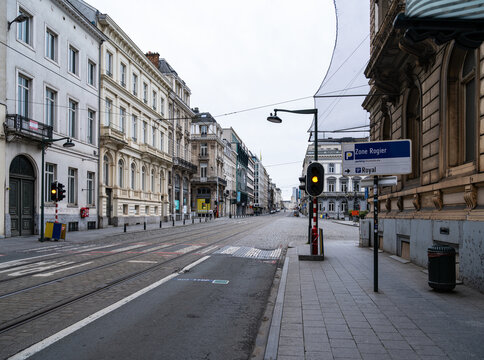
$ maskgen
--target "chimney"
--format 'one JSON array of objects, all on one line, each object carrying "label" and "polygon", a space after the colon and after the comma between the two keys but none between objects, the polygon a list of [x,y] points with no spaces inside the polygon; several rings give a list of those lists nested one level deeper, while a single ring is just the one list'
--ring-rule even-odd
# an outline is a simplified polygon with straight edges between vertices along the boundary
[{"label": "chimney", "polygon": [[155,66],[157,69],[159,66],[159,62],[160,54],[158,53],[147,52],[149,53],[145,54],[146,56]]}]

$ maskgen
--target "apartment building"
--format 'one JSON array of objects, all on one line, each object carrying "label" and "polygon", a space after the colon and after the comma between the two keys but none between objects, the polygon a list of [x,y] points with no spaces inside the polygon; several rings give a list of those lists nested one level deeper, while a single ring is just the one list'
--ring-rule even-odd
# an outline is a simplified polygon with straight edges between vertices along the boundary
[{"label": "apartment building", "polygon": [[197,173],[192,178],[192,207],[198,217],[213,214],[216,218],[225,214],[226,199],[225,192],[227,181],[224,176],[224,149],[225,145],[222,139],[223,133],[222,128],[212,116],[210,113],[206,112],[201,113],[195,108],[195,116],[191,123],[191,139],[192,158],[197,166]]},{"label": "apartment building", "polygon": [[0,237],[40,234],[42,213],[45,221],[55,221],[56,206],[50,199],[50,183],[57,181],[65,185],[66,199],[58,203],[58,221],[67,224],[69,231],[83,230],[97,227],[99,147],[98,139],[100,46],[105,37],[89,20],[68,1],[56,0],[7,0],[2,2],[0,14],[2,27],[1,35],[6,46],[0,46],[1,91],[6,102],[2,105],[0,135],[1,164],[0,179],[6,190],[0,193]]}]

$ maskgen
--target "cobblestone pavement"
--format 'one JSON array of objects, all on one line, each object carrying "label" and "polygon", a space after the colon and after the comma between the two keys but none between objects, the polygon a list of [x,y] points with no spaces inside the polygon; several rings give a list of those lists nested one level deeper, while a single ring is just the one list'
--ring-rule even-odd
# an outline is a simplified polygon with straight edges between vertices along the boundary
[{"label": "cobblestone pavement", "polygon": [[307,253],[307,246],[300,237],[295,247],[288,250],[266,352],[266,359],[290,360],[297,359],[484,359],[484,294],[460,284],[452,293],[439,293],[430,289],[424,269],[410,263],[404,264],[393,259],[387,254],[379,253],[379,293],[373,292],[373,250],[357,247],[358,228],[321,220],[325,235],[325,260],[321,262],[298,261],[298,253]]}]

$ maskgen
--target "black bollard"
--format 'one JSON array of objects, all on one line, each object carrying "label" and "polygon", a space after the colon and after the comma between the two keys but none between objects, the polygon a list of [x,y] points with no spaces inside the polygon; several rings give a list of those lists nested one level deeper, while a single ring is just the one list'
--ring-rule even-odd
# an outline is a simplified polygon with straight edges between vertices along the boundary
[{"label": "black bollard", "polygon": [[175,220],[176,219],[172,218],[172,225],[174,228],[175,224]]},{"label": "black bollard", "polygon": [[160,228],[162,228],[162,220],[160,220],[159,225]]},{"label": "black bollard", "polygon": [[194,218],[192,216],[192,224],[194,224]]},{"label": "black bollard", "polygon": [[127,225],[125,222],[124,227],[124,232],[128,231],[127,230]]},{"label": "black bollard", "polygon": [[185,225],[185,217],[183,220],[183,225]]},{"label": "black bollard", "polygon": [[146,222],[143,223],[144,227],[144,230],[146,230]]}]

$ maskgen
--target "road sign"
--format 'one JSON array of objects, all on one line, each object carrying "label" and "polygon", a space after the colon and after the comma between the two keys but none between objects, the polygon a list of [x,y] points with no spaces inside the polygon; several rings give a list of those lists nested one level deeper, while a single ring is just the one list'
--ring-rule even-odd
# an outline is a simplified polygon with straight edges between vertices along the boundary
[{"label": "road sign", "polygon": [[395,175],[411,173],[412,168],[411,163],[411,140],[396,140],[394,141],[368,142],[362,143],[343,143],[342,148],[342,163],[343,175],[357,175],[361,176],[372,175]]},{"label": "road sign", "polygon": [[[379,179],[379,186],[392,186],[397,185],[397,176],[388,176]],[[370,177],[371,178],[366,178],[361,180],[360,182],[360,186],[366,188],[375,186],[374,185],[374,179]]]}]

